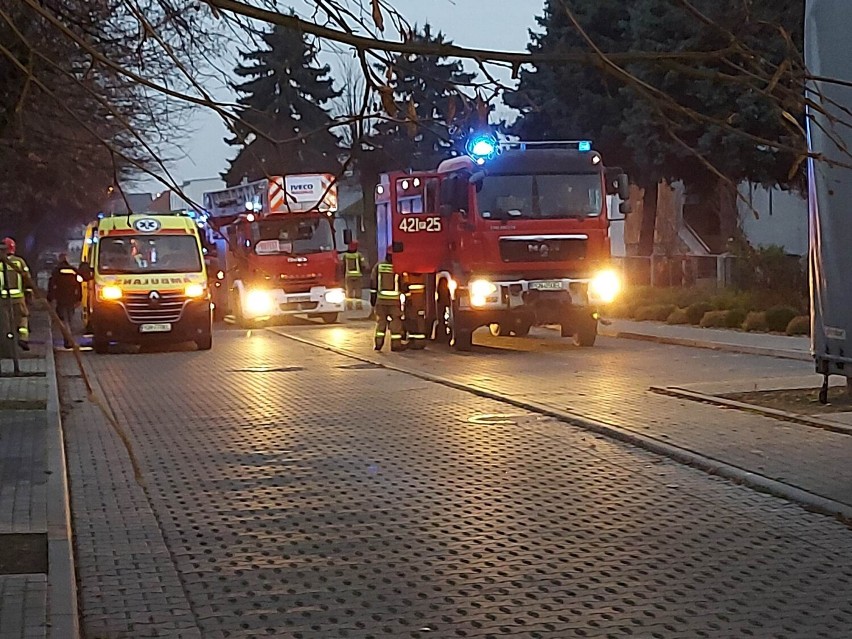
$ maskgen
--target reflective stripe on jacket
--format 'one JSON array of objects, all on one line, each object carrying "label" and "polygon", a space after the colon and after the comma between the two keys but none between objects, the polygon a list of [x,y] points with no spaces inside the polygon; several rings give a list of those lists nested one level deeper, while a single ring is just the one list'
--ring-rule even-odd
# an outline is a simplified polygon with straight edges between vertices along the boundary
[{"label": "reflective stripe on jacket", "polygon": [[359,277],[362,275],[361,264],[363,260],[363,257],[360,252],[343,252],[343,258],[346,276],[353,277]]},{"label": "reflective stripe on jacket", "polygon": [[379,300],[399,300],[399,294],[398,277],[394,272],[393,265],[387,262],[380,262],[374,269],[371,285],[376,292]]}]

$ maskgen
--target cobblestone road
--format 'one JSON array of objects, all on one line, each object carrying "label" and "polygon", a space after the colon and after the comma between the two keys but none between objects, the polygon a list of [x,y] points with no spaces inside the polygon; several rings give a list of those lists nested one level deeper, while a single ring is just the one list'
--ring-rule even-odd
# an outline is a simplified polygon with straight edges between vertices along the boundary
[{"label": "cobblestone road", "polygon": [[[282,638],[451,637],[847,637],[852,615],[852,532],[840,523],[629,446],[597,437],[559,422],[265,333],[219,332],[213,351],[87,357],[134,452],[131,458],[117,433],[85,398],[68,356],[61,356],[69,465],[84,629],[88,638],[273,636]],[[598,391],[622,389],[620,368],[612,364],[612,377]],[[464,358],[472,375],[486,375],[475,358]]]},{"label": "cobblestone road", "polygon": [[470,386],[493,390],[647,435],[852,506],[852,437],[752,414],[660,395],[649,391],[650,386],[686,385],[705,382],[738,381],[744,391],[758,379],[807,376],[814,371],[810,363],[603,337],[593,349],[576,349],[552,331],[539,328],[530,339],[493,338],[486,332],[476,334],[477,345],[472,353],[452,353],[439,346],[420,352],[374,354],[371,350],[368,323],[322,329],[311,326],[292,326],[272,329],[279,332],[313,340],[367,357],[400,364],[411,369],[439,375]]}]

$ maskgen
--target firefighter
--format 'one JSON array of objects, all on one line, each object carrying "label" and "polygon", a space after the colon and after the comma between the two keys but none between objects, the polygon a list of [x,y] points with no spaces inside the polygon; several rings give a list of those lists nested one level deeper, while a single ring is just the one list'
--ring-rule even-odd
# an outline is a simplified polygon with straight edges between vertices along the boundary
[{"label": "firefighter", "polygon": [[81,303],[82,297],[81,278],[78,273],[69,263],[66,254],[62,253],[59,257],[59,262],[51,274],[48,287],[48,301],[55,303],[56,312],[60,319],[66,325],[67,331],[63,331],[64,347],[69,350],[72,346],[68,336],[71,334],[75,309]]},{"label": "firefighter", "polygon": [[355,309],[359,310],[363,308],[362,297],[363,272],[367,269],[368,265],[367,261],[363,254],[358,250],[358,245],[357,241],[351,241],[348,246],[348,250],[342,254],[342,259],[344,270],[344,276],[347,304],[347,308],[351,308],[350,303],[353,303]]},{"label": "firefighter", "polygon": [[22,350],[29,351],[29,325],[28,320],[29,314],[26,301],[26,289],[30,284],[29,268],[24,260],[15,254],[16,250],[16,243],[11,237],[5,237],[0,246],[0,257],[3,261],[0,265],[0,297],[4,300],[11,298],[14,325],[17,329],[18,344]]},{"label": "firefighter", "polygon": [[385,260],[376,264],[371,271],[371,290],[370,299],[376,319],[375,340],[375,350],[380,351],[384,345],[386,333],[390,329],[391,351],[399,351],[403,350],[402,302],[399,278],[394,272],[392,264],[392,252],[388,250]]}]

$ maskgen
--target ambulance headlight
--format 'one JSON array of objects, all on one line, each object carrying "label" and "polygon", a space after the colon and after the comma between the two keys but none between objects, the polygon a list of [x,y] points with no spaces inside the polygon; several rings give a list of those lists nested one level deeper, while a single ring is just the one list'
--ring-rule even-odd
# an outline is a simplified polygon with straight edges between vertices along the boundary
[{"label": "ambulance headlight", "polygon": [[498,287],[493,283],[486,280],[475,280],[468,286],[471,306],[478,307],[485,306],[489,300],[488,298],[493,296],[497,293]]},{"label": "ambulance headlight", "polygon": [[205,292],[205,288],[203,285],[196,283],[191,283],[186,286],[184,292],[186,297],[191,298],[197,298],[203,296]]},{"label": "ambulance headlight", "polygon": [[620,278],[616,272],[611,270],[605,270],[598,273],[594,276],[589,284],[589,295],[592,300],[600,303],[607,304],[613,302],[621,291],[621,282]]},{"label": "ambulance headlight", "polygon": [[339,288],[335,288],[330,290],[325,293],[325,300],[327,303],[335,305],[342,304],[345,302],[346,296],[344,290]]},{"label": "ambulance headlight", "polygon": [[100,288],[100,295],[101,299],[109,301],[113,301],[120,300],[123,295],[122,289],[118,286],[114,285],[105,285]]},{"label": "ambulance headlight", "polygon": [[273,306],[273,300],[271,295],[268,291],[261,289],[253,289],[248,291],[246,298],[246,306],[245,311],[248,316],[255,317],[267,316],[271,314]]}]

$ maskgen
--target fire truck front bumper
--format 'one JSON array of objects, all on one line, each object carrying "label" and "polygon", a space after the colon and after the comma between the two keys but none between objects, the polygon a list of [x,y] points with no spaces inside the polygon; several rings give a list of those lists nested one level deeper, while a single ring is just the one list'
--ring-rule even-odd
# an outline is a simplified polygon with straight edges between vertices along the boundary
[{"label": "fire truck front bumper", "polygon": [[549,310],[557,311],[565,307],[594,309],[611,302],[615,299],[620,288],[620,282],[617,275],[611,271],[602,271],[592,277],[584,278],[569,278],[538,280],[523,280],[501,281],[482,278],[472,280],[467,287],[458,290],[457,294],[460,310],[475,312],[520,312],[531,311],[540,316],[549,314]]},{"label": "fire truck front bumper", "polygon": [[287,293],[280,289],[265,291],[271,296],[270,316],[282,316],[304,314],[312,315],[342,313],[345,309],[345,292],[343,288],[313,287],[309,292],[299,293]]}]

